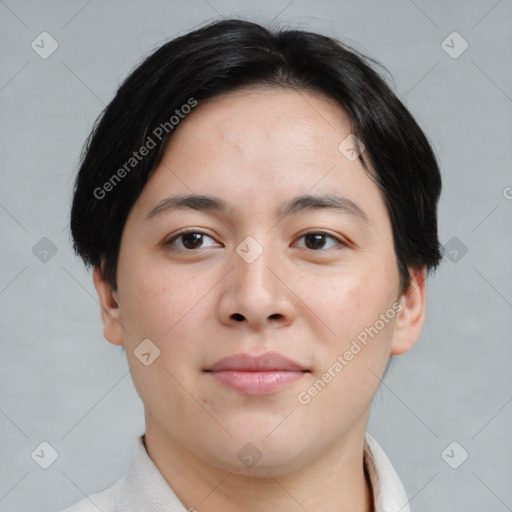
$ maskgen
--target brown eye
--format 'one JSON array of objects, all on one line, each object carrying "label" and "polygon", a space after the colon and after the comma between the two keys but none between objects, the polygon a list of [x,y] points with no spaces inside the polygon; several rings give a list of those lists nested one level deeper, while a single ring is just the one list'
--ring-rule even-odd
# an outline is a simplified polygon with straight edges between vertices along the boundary
[{"label": "brown eye", "polygon": [[[192,250],[204,248],[203,244],[205,239],[213,240],[212,237],[201,231],[188,231],[179,233],[166,242],[164,246],[169,246],[174,247],[178,249],[185,250]],[[181,240],[181,244],[176,244],[175,242]]]},{"label": "brown eye", "polygon": [[201,245],[203,235],[199,233],[189,233],[181,235],[181,237],[183,241],[183,245],[188,249],[195,249]]},{"label": "brown eye", "polygon": [[325,250],[332,248],[333,246],[325,247],[326,243],[326,239],[334,240],[334,246],[346,245],[342,241],[335,237],[326,233],[319,231],[315,232],[309,232],[302,235],[301,239],[304,239],[306,241],[305,248],[318,251]]},{"label": "brown eye", "polygon": [[325,244],[325,235],[321,234],[307,234],[309,235],[305,235],[306,244],[305,244],[307,248],[314,249],[322,249]]}]

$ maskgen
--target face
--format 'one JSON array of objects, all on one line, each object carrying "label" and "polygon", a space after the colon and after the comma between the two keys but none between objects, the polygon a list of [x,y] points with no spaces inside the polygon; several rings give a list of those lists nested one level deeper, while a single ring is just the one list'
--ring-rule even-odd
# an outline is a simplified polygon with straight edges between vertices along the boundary
[{"label": "face", "polygon": [[[124,344],[135,386],[145,405],[147,427],[171,444],[179,445],[203,461],[232,472],[277,475],[311,463],[364,433],[372,400],[391,354],[406,352],[420,334],[424,308],[424,272],[414,273],[409,295],[399,303],[399,279],[391,225],[381,192],[367,175],[359,159],[348,158],[338,147],[351,133],[350,118],[335,102],[319,94],[260,88],[239,90],[202,103],[176,128],[163,159],[130,212],[122,236],[118,267],[118,290],[113,293],[96,268],[94,278],[104,311],[105,336],[114,344]],[[192,194],[210,196],[226,204],[223,210],[213,201],[176,208],[168,198]],[[317,202],[327,194],[340,197],[337,209]],[[263,457],[253,469],[244,457],[260,453]],[[293,199],[306,195],[310,201]]]}]

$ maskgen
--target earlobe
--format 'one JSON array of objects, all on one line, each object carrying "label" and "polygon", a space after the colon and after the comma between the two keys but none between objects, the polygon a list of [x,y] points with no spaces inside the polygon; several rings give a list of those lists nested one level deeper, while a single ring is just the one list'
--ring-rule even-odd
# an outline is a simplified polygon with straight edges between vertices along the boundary
[{"label": "earlobe", "polygon": [[111,343],[115,345],[123,345],[123,334],[120,322],[120,312],[117,294],[105,279],[99,267],[94,267],[93,275],[93,279],[101,307],[101,313],[103,324],[105,338]]},{"label": "earlobe", "polygon": [[401,308],[396,320],[390,354],[393,355],[401,355],[411,349],[419,337],[423,326],[425,316],[426,296],[426,266],[421,269],[411,271],[411,282],[407,291],[401,298]]}]

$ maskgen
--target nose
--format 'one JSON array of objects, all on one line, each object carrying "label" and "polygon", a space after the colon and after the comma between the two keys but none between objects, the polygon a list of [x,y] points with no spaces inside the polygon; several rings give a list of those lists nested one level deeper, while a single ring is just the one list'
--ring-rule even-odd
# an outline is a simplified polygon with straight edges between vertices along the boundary
[{"label": "nose", "polygon": [[265,329],[285,327],[293,322],[296,314],[296,297],[290,287],[290,274],[283,259],[273,253],[269,247],[265,247],[261,253],[253,260],[245,258],[238,253],[234,253],[232,259],[233,265],[232,269],[223,280],[218,306],[218,312],[221,322],[230,326],[240,323],[245,324],[254,331],[261,331]]}]

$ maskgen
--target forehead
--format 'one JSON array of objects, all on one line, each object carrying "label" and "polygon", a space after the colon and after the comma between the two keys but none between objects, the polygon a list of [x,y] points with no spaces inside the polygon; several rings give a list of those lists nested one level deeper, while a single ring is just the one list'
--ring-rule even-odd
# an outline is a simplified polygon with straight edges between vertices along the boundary
[{"label": "forehead", "polygon": [[236,211],[252,204],[255,209],[270,204],[282,203],[284,199],[315,192],[338,194],[348,197],[360,195],[379,200],[380,193],[375,185],[368,177],[359,159],[350,160],[340,151],[340,144],[351,135],[350,117],[334,100],[316,92],[264,87],[256,88],[252,87],[225,93],[200,103],[177,127],[168,144],[163,159],[144,189],[139,202],[145,216],[161,200],[174,193],[214,195],[225,199]]},{"label": "forehead", "polygon": [[[314,143],[319,143],[326,138],[335,143],[339,137],[351,133],[351,124],[349,116],[337,102],[323,94],[315,91],[296,90],[284,88],[258,87],[252,86],[221,94],[200,103],[194,114],[185,119],[174,142],[186,136],[190,137],[195,130],[212,130],[208,139],[213,142],[220,140],[228,142],[246,155],[250,155],[251,148],[259,150],[264,142],[273,157],[293,151],[303,157],[309,150],[313,151],[311,155],[315,159],[319,157],[315,150]],[[257,157],[262,158],[263,154],[259,153]]]}]

